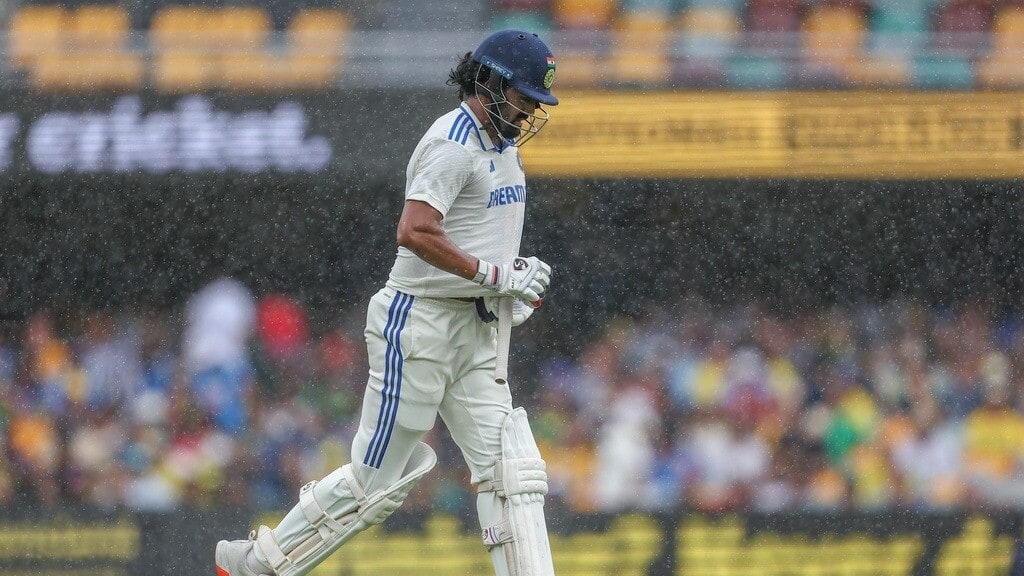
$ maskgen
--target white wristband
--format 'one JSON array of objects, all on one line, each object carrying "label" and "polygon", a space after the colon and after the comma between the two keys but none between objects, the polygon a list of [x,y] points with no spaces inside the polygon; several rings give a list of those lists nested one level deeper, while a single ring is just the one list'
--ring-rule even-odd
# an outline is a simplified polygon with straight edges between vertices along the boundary
[{"label": "white wristband", "polygon": [[479,258],[478,263],[477,271],[473,279],[477,283],[483,285],[497,285],[498,268],[492,264]]}]

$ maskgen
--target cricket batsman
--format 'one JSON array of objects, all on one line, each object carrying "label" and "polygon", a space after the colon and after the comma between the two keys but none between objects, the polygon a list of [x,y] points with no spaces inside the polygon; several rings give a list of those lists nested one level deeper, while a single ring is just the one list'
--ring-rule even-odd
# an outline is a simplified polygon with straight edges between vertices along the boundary
[{"label": "cricket batsman", "polygon": [[487,37],[473,52],[464,54],[449,74],[448,84],[457,88],[460,106],[437,119],[422,136],[407,165],[404,207],[397,224],[398,251],[387,282],[369,301],[365,332],[370,367],[358,429],[352,444],[352,462],[301,488],[298,501],[275,528],[261,526],[246,540],[217,542],[215,557],[217,576],[303,576],[365,528],[382,522],[401,505],[415,483],[436,465],[434,450],[421,441],[440,415],[464,457],[476,489],[482,542],[491,556],[496,576],[554,576],[543,505],[547,487],[545,467],[523,408],[513,408],[510,388],[494,375],[505,358],[499,358],[499,335],[527,320],[540,304],[550,281],[551,267],[537,257],[519,257],[528,191],[518,148],[541,130],[548,117],[542,105],[555,106],[559,101],[550,91],[556,71],[553,53],[535,33],[504,29]]}]

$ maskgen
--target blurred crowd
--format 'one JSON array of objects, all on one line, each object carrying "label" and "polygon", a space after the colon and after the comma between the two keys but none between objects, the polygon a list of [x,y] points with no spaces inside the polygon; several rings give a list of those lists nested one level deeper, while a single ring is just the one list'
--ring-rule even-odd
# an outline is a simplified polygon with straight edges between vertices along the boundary
[{"label": "blurred crowd", "polygon": [[[1024,508],[1024,316],[1001,315],[969,302],[941,311],[909,300],[777,315],[755,303],[726,309],[688,300],[672,309],[654,308],[640,318],[616,318],[575,357],[541,357],[537,376],[515,399],[530,411],[533,428],[549,467],[552,504],[575,512],[659,511],[685,507],[707,511],[913,510]],[[365,381],[366,360],[358,326],[315,330],[302,304],[287,294],[256,295],[231,278],[218,278],[194,293],[179,312],[138,309],[68,313],[40,310],[0,337],[0,507],[81,505],[165,512],[179,507],[233,505],[273,511],[294,504],[300,486],[347,462]],[[473,505],[462,460],[440,422],[427,438],[440,454],[440,464],[408,504],[458,513]]]}]

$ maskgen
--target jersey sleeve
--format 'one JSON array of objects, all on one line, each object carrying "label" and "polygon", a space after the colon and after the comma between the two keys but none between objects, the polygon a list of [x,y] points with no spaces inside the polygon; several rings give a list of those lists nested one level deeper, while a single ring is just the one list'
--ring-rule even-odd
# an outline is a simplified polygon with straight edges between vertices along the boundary
[{"label": "jersey sleeve", "polygon": [[471,178],[473,171],[473,160],[469,152],[461,145],[453,141],[438,139],[427,143],[415,166],[406,195],[406,200],[416,200],[428,203],[442,214],[446,214],[460,192]]}]

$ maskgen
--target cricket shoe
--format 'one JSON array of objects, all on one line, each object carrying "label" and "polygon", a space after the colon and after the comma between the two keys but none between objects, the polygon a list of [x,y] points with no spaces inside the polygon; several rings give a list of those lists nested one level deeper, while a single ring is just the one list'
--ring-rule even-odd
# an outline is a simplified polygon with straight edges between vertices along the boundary
[{"label": "cricket shoe", "polygon": [[253,554],[254,541],[251,537],[249,540],[219,541],[216,546],[215,557],[216,572],[217,576],[274,576],[272,569],[264,567],[255,570],[250,566],[262,564],[253,556],[250,562],[249,556]]}]

